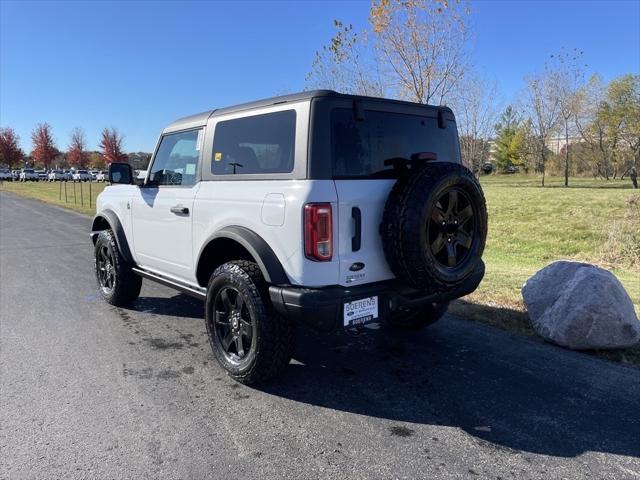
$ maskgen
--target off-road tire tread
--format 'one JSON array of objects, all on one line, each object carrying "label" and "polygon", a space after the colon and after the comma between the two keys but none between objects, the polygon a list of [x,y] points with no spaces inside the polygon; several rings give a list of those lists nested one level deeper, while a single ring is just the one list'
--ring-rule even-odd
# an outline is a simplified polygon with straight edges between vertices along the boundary
[{"label": "off-road tire tread", "polygon": [[99,232],[95,245],[94,252],[94,257],[97,253],[100,245],[104,243],[108,244],[112,251],[116,278],[115,287],[111,295],[105,295],[98,281],[96,271],[96,280],[98,283],[98,289],[107,303],[119,307],[128,305],[138,298],[141,290],[142,282],[142,278],[135,274],[132,269],[132,265],[128,264],[121,255],[115,237],[115,235],[111,229],[107,229]]},{"label": "off-road tire tread", "polygon": [[[221,275],[227,275],[240,279],[251,296],[251,300],[254,305],[260,330],[254,361],[246,370],[235,372],[226,368],[224,359],[215,347],[212,338],[215,332],[209,332],[210,341],[215,355],[218,361],[236,381],[246,385],[252,385],[265,382],[277,376],[288,364],[292,357],[295,343],[295,329],[293,323],[276,312],[269,301],[268,286],[259,267],[255,262],[244,260],[235,260],[226,263],[217,268],[210,277],[208,288],[209,292],[214,280]],[[207,315],[209,315],[209,298],[207,304]]]},{"label": "off-road tire tread", "polygon": [[[413,287],[423,289],[427,286],[434,291],[445,291],[454,285],[439,278],[431,265],[425,263],[421,245],[414,236],[406,233],[418,231],[423,205],[427,202],[434,189],[443,178],[450,175],[457,175],[464,177],[476,187],[480,200],[477,205],[481,223],[480,232],[482,236],[480,247],[474,260],[479,261],[483,251],[486,237],[486,202],[479,182],[469,169],[460,164],[451,162],[436,162],[428,165],[416,172],[410,172],[399,178],[392,188],[385,206],[380,232],[382,237],[384,253],[390,268],[396,277]],[[472,269],[466,275],[472,274]]]}]

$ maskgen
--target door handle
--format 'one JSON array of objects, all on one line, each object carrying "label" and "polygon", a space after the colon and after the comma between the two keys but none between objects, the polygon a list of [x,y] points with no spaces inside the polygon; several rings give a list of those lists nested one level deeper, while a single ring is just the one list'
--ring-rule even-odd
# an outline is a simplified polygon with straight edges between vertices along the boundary
[{"label": "door handle", "polygon": [[187,215],[189,214],[189,210],[188,208],[183,206],[184,205],[177,205],[170,208],[170,211],[175,214],[180,215]]},{"label": "door handle", "polygon": [[357,207],[352,207],[352,217],[354,221],[355,226],[355,230],[354,235],[352,238],[352,251],[359,251],[361,247],[361,210]]}]

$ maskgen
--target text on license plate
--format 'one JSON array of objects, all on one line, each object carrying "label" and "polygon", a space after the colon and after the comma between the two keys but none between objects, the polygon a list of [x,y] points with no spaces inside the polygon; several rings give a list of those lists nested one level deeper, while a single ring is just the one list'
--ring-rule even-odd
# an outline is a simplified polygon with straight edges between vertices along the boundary
[{"label": "text on license plate", "polygon": [[378,299],[377,295],[372,297],[365,298],[349,302],[344,304],[344,314],[343,318],[344,322],[344,326],[349,326],[362,324],[374,319],[378,318]]}]

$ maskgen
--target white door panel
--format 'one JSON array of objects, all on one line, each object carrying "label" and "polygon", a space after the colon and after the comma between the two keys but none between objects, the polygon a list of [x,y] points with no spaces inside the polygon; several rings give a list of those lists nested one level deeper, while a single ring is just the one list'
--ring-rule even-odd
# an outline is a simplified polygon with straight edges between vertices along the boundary
[{"label": "white door panel", "polygon": [[[190,282],[194,282],[193,265],[192,238],[192,217],[195,197],[199,184],[189,187],[177,187],[163,186],[154,188],[148,187],[140,188],[132,203],[133,231],[135,253],[137,260],[140,265]],[[176,207],[185,208],[185,214],[171,210]]]}]

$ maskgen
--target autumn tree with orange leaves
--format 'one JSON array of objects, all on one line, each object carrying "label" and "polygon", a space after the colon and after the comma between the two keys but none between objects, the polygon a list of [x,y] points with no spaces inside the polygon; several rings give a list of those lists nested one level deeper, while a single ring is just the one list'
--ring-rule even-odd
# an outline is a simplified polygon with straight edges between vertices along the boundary
[{"label": "autumn tree with orange leaves", "polygon": [[123,151],[123,136],[114,128],[103,128],[100,146],[105,162],[108,164],[115,162],[128,162],[128,156]]},{"label": "autumn tree with orange leaves", "polygon": [[89,158],[89,154],[86,150],[86,140],[84,132],[81,128],[75,128],[72,132],[69,147],[67,154],[67,159],[70,165],[80,168],[86,167]]},{"label": "autumn tree with orange leaves", "polygon": [[34,148],[32,155],[35,162],[43,164],[45,168],[49,168],[51,164],[59,153],[53,138],[51,127],[48,123],[41,123],[36,126],[31,135],[31,137]]},{"label": "autumn tree with orange leaves", "polygon": [[12,128],[0,128],[0,163],[11,168],[18,164],[22,159],[24,154],[19,145],[19,137]]}]

